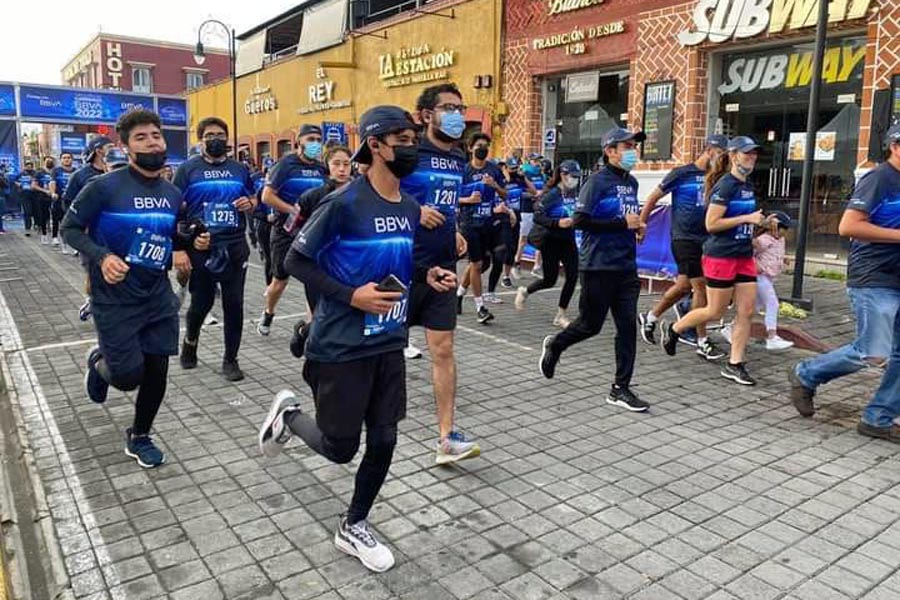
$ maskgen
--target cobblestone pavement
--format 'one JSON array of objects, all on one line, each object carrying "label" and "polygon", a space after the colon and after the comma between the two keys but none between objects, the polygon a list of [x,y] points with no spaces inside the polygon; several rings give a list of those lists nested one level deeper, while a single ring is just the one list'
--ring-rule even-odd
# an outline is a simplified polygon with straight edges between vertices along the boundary
[{"label": "cobblestone pavement", "polygon": [[[76,319],[84,282],[78,261],[16,234],[0,237],[0,314],[4,373],[27,428],[64,563],[76,597],[94,599],[337,598],[622,599],[895,599],[900,597],[900,447],[859,437],[853,430],[857,411],[877,383],[879,372],[865,372],[831,385],[820,394],[821,411],[813,421],[799,418],[786,400],[788,366],[805,355],[799,350],[773,356],[754,346],[749,361],[761,384],[751,390],[728,383],[684,346],[673,360],[658,349],[640,345],[635,390],[654,405],[649,414],[629,414],[603,402],[613,368],[612,329],[566,353],[552,383],[536,374],[539,344],[551,328],[555,291],[532,297],[527,313],[515,314],[508,294],[492,326],[478,327],[469,303],[456,338],[460,379],[458,423],[482,443],[483,457],[452,468],[434,467],[435,419],[428,357],[409,363],[409,407],[391,473],[370,519],[399,559],[393,571],[375,576],[333,547],[333,530],[350,492],[357,463],[336,467],[296,445],[277,460],[265,461],[256,448],[257,427],[274,392],[293,386],[308,406],[310,394],[299,378],[300,364],[287,353],[290,322],[302,311],[300,285],[292,282],[270,338],[259,338],[253,326],[261,306],[262,273],[251,267],[241,365],[249,377],[235,385],[215,373],[221,359],[221,329],[213,326],[202,333],[199,369],[184,373],[173,360],[168,396],[156,424],[157,439],[168,453],[169,463],[156,471],[142,471],[122,453],[122,432],[132,417],[131,397],[115,392],[104,406],[91,405],[82,392],[83,360],[94,330]],[[810,319],[838,342],[852,332],[840,283],[813,282],[819,312]]]}]

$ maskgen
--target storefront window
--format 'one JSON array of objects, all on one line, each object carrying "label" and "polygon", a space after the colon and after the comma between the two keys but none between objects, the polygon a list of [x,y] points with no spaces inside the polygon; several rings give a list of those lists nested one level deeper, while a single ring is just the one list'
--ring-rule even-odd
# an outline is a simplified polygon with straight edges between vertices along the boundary
[{"label": "storefront window", "polygon": [[[763,210],[783,210],[796,219],[798,215],[812,64],[813,43],[804,43],[760,51],[747,51],[721,55],[720,79],[714,84],[711,115],[717,116],[711,126],[728,135],[751,135],[763,148],[753,179]],[[859,141],[860,110],[866,39],[848,38],[830,41],[826,53],[815,149],[814,181],[810,210],[808,250],[811,256],[822,258],[842,258],[846,256],[847,242],[838,236],[838,225],[845,203],[853,187]],[[795,237],[789,234],[787,242],[791,247]]]},{"label": "storefront window", "polygon": [[[548,87],[556,89],[555,116],[557,131],[557,148],[555,154],[555,163],[568,159],[575,159],[588,173],[600,156],[600,145],[603,134],[613,127],[626,125],[621,118],[628,111],[628,95],[629,77],[627,72],[620,73],[602,73],[593,79],[587,77],[576,85],[568,82],[566,77],[551,81]],[[597,82],[595,91],[593,87],[593,81]]]}]

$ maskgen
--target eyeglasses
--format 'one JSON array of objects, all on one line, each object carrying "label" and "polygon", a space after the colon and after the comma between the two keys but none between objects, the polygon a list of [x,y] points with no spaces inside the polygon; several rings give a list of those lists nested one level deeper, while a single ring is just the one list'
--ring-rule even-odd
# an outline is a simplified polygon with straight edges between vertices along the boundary
[{"label": "eyeglasses", "polygon": [[464,113],[467,109],[467,105],[459,104],[445,103],[434,106],[434,110],[439,110],[445,112],[455,112]]},{"label": "eyeglasses", "polygon": [[211,133],[209,134],[204,134],[202,138],[205,141],[209,141],[218,139],[223,140],[227,140],[228,138],[227,134],[223,133]]}]

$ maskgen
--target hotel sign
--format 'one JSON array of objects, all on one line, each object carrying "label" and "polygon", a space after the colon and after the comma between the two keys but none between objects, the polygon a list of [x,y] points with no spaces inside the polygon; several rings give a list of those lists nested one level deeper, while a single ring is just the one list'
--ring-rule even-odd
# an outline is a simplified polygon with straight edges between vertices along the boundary
[{"label": "hotel sign", "polygon": [[[698,45],[704,42],[719,43],[732,39],[741,39],[753,37],[762,33],[777,34],[785,31],[811,27],[816,25],[818,1],[827,0],[698,0],[692,17],[693,27],[678,34],[678,40],[684,46]],[[829,23],[836,23],[865,17],[872,0],[829,0]]]},{"label": "hotel sign", "polygon": [[447,79],[449,75],[448,69],[454,65],[457,59],[456,51],[442,48],[434,52],[428,44],[414,47],[404,47],[394,53],[379,55],[379,77],[386,88],[397,87],[413,84]]}]

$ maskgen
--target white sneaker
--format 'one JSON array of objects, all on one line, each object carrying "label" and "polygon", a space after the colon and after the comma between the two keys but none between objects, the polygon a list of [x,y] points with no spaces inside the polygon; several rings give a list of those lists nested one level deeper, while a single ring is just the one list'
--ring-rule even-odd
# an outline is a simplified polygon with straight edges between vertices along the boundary
[{"label": "white sneaker", "polygon": [[409,343],[405,349],[404,347],[404,355],[407,360],[411,360],[418,359],[422,357],[422,351],[413,345]]},{"label": "white sneaker", "polygon": [[768,338],[766,341],[766,350],[776,352],[786,350],[794,346],[793,342],[783,339],[776,335],[776,336],[772,338]]},{"label": "white sneaker", "polygon": [[485,303],[494,304],[502,304],[503,302],[502,298],[501,298],[495,293],[489,292],[484,294],[483,298]]},{"label": "white sneaker", "polygon": [[68,245],[62,242],[61,247],[61,254],[67,256],[72,254],[72,251]]},{"label": "white sneaker", "polygon": [[516,309],[521,311],[525,309],[525,306],[528,295],[527,288],[523,286],[518,288],[514,303]]},{"label": "white sneaker", "polygon": [[348,526],[346,516],[342,516],[334,538],[335,544],[338,549],[347,554],[358,558],[365,567],[372,571],[380,573],[388,570],[394,566],[394,557],[390,550],[376,539],[369,528],[367,521],[364,520]]},{"label": "white sneaker", "polygon": [[730,324],[721,327],[720,332],[721,336],[730,344],[732,343],[732,329]]},{"label": "white sneaker", "polygon": [[282,452],[284,446],[292,436],[292,431],[284,424],[284,413],[288,410],[300,410],[296,397],[290,390],[281,390],[274,398],[268,414],[259,431],[258,442],[261,453],[268,458],[274,458]]},{"label": "white sneaker", "polygon": [[444,465],[466,459],[478,457],[481,452],[478,444],[467,439],[465,435],[459,432],[453,431],[447,437],[438,442],[435,461],[437,465]]},{"label": "white sneaker", "polygon": [[219,322],[216,316],[210,311],[204,320],[203,327],[213,326],[218,324]]},{"label": "white sneaker", "polygon": [[56,247],[60,246],[60,241],[58,237],[54,237],[53,239],[52,237],[52,245]]},{"label": "white sneaker", "polygon": [[48,236],[46,235],[41,235],[41,244],[44,245],[49,245],[50,241]]},{"label": "white sneaker", "polygon": [[564,311],[559,310],[553,320],[553,325],[564,329],[568,327],[570,323],[570,319],[569,319]]}]

